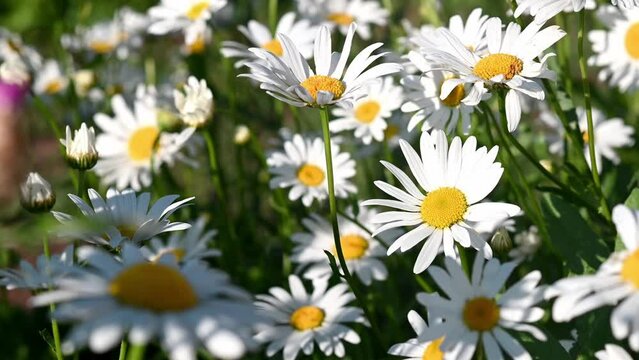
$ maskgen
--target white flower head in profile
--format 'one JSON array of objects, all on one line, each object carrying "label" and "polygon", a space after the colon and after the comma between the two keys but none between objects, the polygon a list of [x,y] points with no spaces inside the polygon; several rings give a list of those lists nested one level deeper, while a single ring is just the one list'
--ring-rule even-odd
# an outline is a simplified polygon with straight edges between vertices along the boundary
[{"label": "white flower head in profile", "polygon": [[40,95],[44,94],[49,95],[54,95],[63,91],[67,88],[69,81],[67,77],[63,73],[57,61],[53,60],[49,60],[44,63],[42,68],[36,73],[33,85],[33,90],[36,94]]},{"label": "white flower head in profile", "polygon": [[198,128],[203,127],[212,117],[214,105],[212,92],[208,87],[205,79],[198,81],[195,77],[191,76],[187,79],[187,83],[184,87],[184,92],[174,90],[174,102],[182,120],[187,126]]},{"label": "white flower head in profile", "polygon": [[350,24],[358,23],[357,33],[362,39],[367,40],[371,38],[371,25],[385,26],[388,21],[389,13],[387,9],[382,6],[379,1],[372,0],[297,0],[297,10],[305,17],[311,19],[315,22],[324,24],[330,27],[331,29],[336,28],[344,35],[348,33]]},{"label": "white flower head in profile", "polygon": [[250,73],[241,75],[252,79],[260,83],[260,88],[264,90],[270,95],[280,100],[297,107],[323,107],[331,105],[339,105],[345,107],[352,107],[353,103],[360,95],[359,91],[369,82],[381,77],[402,71],[402,65],[395,63],[382,63],[367,69],[372,63],[385,55],[384,53],[372,55],[374,51],[380,48],[383,44],[379,43],[371,44],[354,57],[351,63],[347,66],[355,30],[357,26],[354,22],[349,28],[341,53],[333,53],[330,30],[325,26],[321,26],[315,39],[313,53],[315,70],[312,69],[290,38],[282,34],[278,34],[278,38],[284,49],[284,56],[280,58],[269,51],[261,48],[252,48],[251,51],[263,61],[248,63]]},{"label": "white flower head in profile", "polygon": [[66,127],[66,138],[59,140],[66,149],[66,158],[67,162],[72,168],[82,170],[87,170],[94,167],[98,160],[98,153],[95,147],[96,138],[95,137],[95,131],[93,127],[87,127],[86,123],[82,123],[78,131],[77,129],[73,135],[69,126]]},{"label": "white flower head in profile", "polygon": [[558,281],[549,288],[546,295],[547,298],[556,298],[552,312],[553,319],[558,322],[565,322],[598,308],[608,305],[615,306],[610,318],[610,323],[614,337],[619,340],[628,338],[630,347],[635,351],[639,351],[639,320],[636,315],[636,310],[639,305],[639,210],[631,209],[624,205],[617,205],[613,210],[612,216],[619,236],[626,249],[614,253],[603,263],[595,274],[570,277]]},{"label": "white flower head in profile", "polygon": [[55,205],[56,197],[51,185],[51,184],[35,171],[28,174],[26,181],[20,185],[20,200],[22,205],[27,211],[36,213],[41,212],[47,212]]},{"label": "white flower head in profile", "polygon": [[459,137],[455,137],[449,146],[445,133],[440,130],[433,130],[431,134],[423,131],[420,142],[421,157],[406,141],[400,140],[400,146],[412,174],[417,182],[418,187],[410,177],[395,165],[382,160],[381,164],[394,175],[405,190],[399,188],[382,181],[376,181],[375,186],[395,199],[374,199],[365,201],[363,205],[370,206],[374,205],[388,207],[394,210],[380,213],[372,219],[373,223],[384,224],[373,233],[376,235],[390,229],[409,226],[414,228],[394,241],[387,251],[388,256],[398,250],[405,252],[425,240],[412,271],[420,274],[432,263],[442,246],[447,257],[458,258],[455,243],[467,248],[471,247],[479,251],[485,258],[491,258],[493,253],[491,248],[475,229],[473,223],[498,219],[505,219],[516,215],[521,211],[519,207],[512,204],[499,202],[481,202],[497,185],[504,171],[500,163],[495,161],[499,148],[495,146],[490,151],[485,147],[477,148],[477,139],[471,135],[464,144]]}]

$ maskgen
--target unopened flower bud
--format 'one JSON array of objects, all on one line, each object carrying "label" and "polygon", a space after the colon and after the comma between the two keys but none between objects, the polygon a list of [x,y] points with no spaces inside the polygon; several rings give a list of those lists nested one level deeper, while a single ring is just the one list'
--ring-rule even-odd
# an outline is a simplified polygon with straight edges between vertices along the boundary
[{"label": "unopened flower bud", "polygon": [[504,254],[509,252],[512,248],[513,244],[510,236],[508,232],[504,227],[500,227],[495,233],[492,238],[490,242],[491,247],[497,252]]},{"label": "unopened flower bud", "polygon": [[34,213],[47,212],[55,205],[56,199],[55,195],[49,182],[48,182],[37,173],[31,171],[26,180],[21,186],[21,205],[28,211]]},{"label": "unopened flower bud", "polygon": [[247,126],[243,125],[239,125],[235,128],[234,139],[234,143],[238,145],[242,145],[246,144],[250,140],[251,134],[250,130]]},{"label": "unopened flower bud", "polygon": [[184,92],[174,91],[174,99],[175,105],[184,123],[188,126],[198,128],[203,127],[212,118],[214,105],[212,91],[208,88],[205,80],[199,80],[192,76],[188,78],[187,83],[184,87]]},{"label": "unopened flower bud", "polygon": [[88,170],[94,167],[98,160],[98,153],[95,147],[95,130],[91,127],[87,127],[85,123],[82,123],[80,129],[75,131],[75,134],[72,136],[71,130],[67,125],[66,130],[66,139],[60,139],[60,141],[66,148],[66,160],[70,167],[80,170]]}]

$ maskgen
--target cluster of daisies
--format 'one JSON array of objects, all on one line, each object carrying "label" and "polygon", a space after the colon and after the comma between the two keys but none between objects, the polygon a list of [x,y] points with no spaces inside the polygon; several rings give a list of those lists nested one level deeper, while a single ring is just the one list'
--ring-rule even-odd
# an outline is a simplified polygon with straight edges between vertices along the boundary
[{"label": "cluster of daisies", "polygon": [[[143,14],[122,8],[111,20],[65,35],[62,41],[77,68],[64,69],[55,60],[45,60],[16,35],[0,31],[0,80],[47,106],[70,90],[79,98],[78,111],[86,111],[92,123],[66,128],[61,141],[69,168],[94,172],[107,190],[105,198],[96,189],[67,196],[79,208],[80,216],[51,211],[57,201],[50,184],[33,172],[22,187],[22,206],[34,213],[50,213],[61,225],[55,234],[74,243],[61,254],[40,256],[35,266],[23,261],[18,269],[0,270],[0,284],[8,288],[33,290],[35,306],[55,305],[51,319],[73,324],[60,347],[66,355],[88,348],[102,354],[126,342],[134,345],[159,344],[171,359],[195,359],[201,349],[220,359],[238,359],[263,347],[269,358],[281,352],[285,360],[313,354],[345,357],[347,344],[360,344],[360,332],[377,325],[348,277],[352,273],[364,287],[389,279],[386,257],[421,246],[412,268],[414,274],[429,273],[437,290],[416,295],[424,311],[410,311],[407,318],[417,337],[389,347],[388,354],[409,359],[470,359],[483,353],[488,359],[532,359],[517,333],[543,343],[548,337],[543,328],[545,302],[554,300],[551,313],[554,322],[565,322],[604,306],[615,306],[609,321],[613,336],[639,352],[639,249],[639,211],[620,204],[613,209],[612,221],[623,244],[594,274],[568,277],[544,286],[540,270],[530,271],[514,283],[508,280],[521,262],[534,258],[542,237],[535,226],[517,235],[504,263],[493,257],[514,230],[515,217],[524,214],[518,205],[489,199],[506,171],[497,158],[503,148],[483,145],[477,119],[505,136],[518,131],[522,118],[544,128],[550,155],[566,153],[566,131],[581,132],[585,159],[590,165],[589,136],[595,136],[594,159],[600,172],[605,170],[604,158],[615,164],[621,161],[615,149],[633,145],[634,128],[598,109],[593,110],[594,132],[588,132],[587,109],[577,108],[575,129],[568,129],[544,101],[548,91],[543,82],[556,79],[550,49],[567,35],[559,26],[545,24],[563,11],[584,11],[597,5],[584,0],[518,0],[513,16],[528,14],[535,17],[526,27],[474,10],[465,18],[455,14],[444,27],[409,27],[400,53],[382,49],[384,43],[372,43],[356,53],[354,44],[372,39],[374,28],[385,26],[391,13],[374,0],[297,0],[297,11],[282,15],[273,30],[253,19],[238,29],[247,41],[222,41],[219,51],[254,85],[284,104],[318,110],[328,126],[324,138],[314,133],[292,133],[283,137],[281,149],[271,149],[265,160],[272,190],[288,189],[288,200],[301,203],[306,211],[299,230],[291,235],[294,275],[288,275],[288,289],[273,286],[267,294],[253,296],[232,282],[229,274],[212,266],[222,253],[211,245],[216,233],[203,218],[184,222],[170,221],[194,200],[169,194],[152,201],[151,194],[138,192],[151,186],[159,171],[180,162],[195,166],[202,139],[211,142],[207,127],[214,116],[214,96],[206,81],[179,71],[161,84],[146,78],[136,82],[127,69],[107,82],[83,64],[105,62],[103,72],[128,67],[151,34],[177,39],[183,48],[178,57],[202,53],[212,43],[212,32],[233,9],[225,0],[163,0]],[[598,7],[597,14],[608,29],[589,33],[594,53],[589,62],[599,69],[599,78],[624,91],[636,90],[639,78],[639,10],[631,0]],[[388,159],[380,162],[389,177],[373,182],[384,197],[357,201],[356,171],[359,159],[392,151],[403,154],[401,164]],[[354,200],[330,221],[321,210],[328,202],[333,210],[334,197]],[[603,359],[633,358],[621,346],[610,344],[596,356]],[[239,126],[234,142],[245,143],[251,131]],[[328,132],[340,135],[334,143],[325,143]],[[338,33],[344,44],[333,46],[334,33]],[[498,102],[502,114],[493,115],[492,103]]]}]

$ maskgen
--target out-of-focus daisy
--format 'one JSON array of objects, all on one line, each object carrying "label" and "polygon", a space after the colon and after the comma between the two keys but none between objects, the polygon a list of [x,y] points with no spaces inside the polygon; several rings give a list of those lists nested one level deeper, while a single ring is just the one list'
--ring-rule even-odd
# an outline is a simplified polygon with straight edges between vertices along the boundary
[{"label": "out-of-focus daisy", "polygon": [[182,120],[187,126],[198,128],[203,126],[211,119],[213,111],[213,93],[208,87],[205,79],[198,81],[195,77],[191,76],[187,79],[187,83],[184,87],[184,92],[174,90],[174,102]]},{"label": "out-of-focus daisy", "polygon": [[470,85],[461,83],[456,86],[445,98],[441,99],[442,87],[447,79],[456,78],[453,73],[433,69],[432,65],[418,52],[412,51],[407,55],[411,62],[422,74],[418,75],[409,75],[403,78],[401,82],[406,92],[406,101],[401,108],[403,112],[413,114],[408,125],[408,131],[412,131],[418,124],[423,122],[420,130],[427,131],[434,129],[444,130],[448,133],[453,132],[461,119],[461,128],[465,135],[470,131],[471,117],[475,107],[464,104],[462,101],[470,90]]},{"label": "out-of-focus daisy", "polygon": [[112,98],[111,104],[114,113],[113,117],[100,113],[95,115],[94,119],[96,124],[103,132],[97,136],[96,147],[100,155],[100,159],[94,169],[101,178],[102,183],[106,185],[114,184],[119,189],[130,187],[137,190],[150,185],[152,172],[158,170],[162,164],[172,165],[181,156],[180,151],[194,132],[195,128],[188,128],[179,133],[173,133],[161,132],[156,109],[147,102],[140,100],[135,101],[133,111],[129,108],[122,96],[117,95]]},{"label": "out-of-focus daisy", "polygon": [[614,344],[606,344],[604,350],[596,351],[595,355],[598,360],[633,360],[632,356],[626,352],[626,350],[619,346]]},{"label": "out-of-focus daisy", "polygon": [[531,324],[543,318],[544,310],[534,305],[543,300],[544,288],[537,286],[542,277],[540,271],[533,271],[502,293],[500,291],[516,266],[515,262],[500,264],[499,260],[493,259],[485,263],[482,256],[475,256],[472,272],[472,278],[468,279],[460,265],[450,258],[445,259],[446,270],[436,266],[430,267],[429,272],[437,284],[446,294],[447,298],[434,294],[418,293],[418,300],[439,318],[444,320],[431,325],[425,340],[444,339],[439,347],[447,359],[470,360],[477,349],[479,340],[487,359],[503,359],[503,351],[510,357],[516,359],[532,359],[526,349],[506,330],[513,331],[526,332],[538,340],[545,341],[546,337],[543,332]]},{"label": "out-of-focus daisy", "polygon": [[[486,23],[488,19],[488,15],[482,14],[482,8],[475,8],[469,15],[466,21],[459,15],[455,15],[451,17],[447,28],[465,47],[471,51],[482,55],[486,50],[487,44],[487,40],[485,36],[486,30]],[[439,47],[448,46],[447,41],[438,34],[433,27],[422,26],[420,29],[409,34],[409,40],[414,51],[421,48],[426,49],[434,47]]]},{"label": "out-of-focus daisy", "polygon": [[11,59],[18,59],[22,61],[30,71],[38,70],[42,65],[42,56],[33,48],[25,44],[24,43],[19,35],[11,32],[1,27],[0,28],[0,60],[7,61]]},{"label": "out-of-focus daisy", "polygon": [[384,161],[381,162],[398,180],[406,190],[402,190],[383,181],[376,181],[375,185],[385,193],[393,197],[393,200],[381,199],[366,200],[363,204],[389,207],[395,210],[378,214],[371,220],[375,223],[385,224],[374,232],[375,235],[394,228],[409,226],[418,226],[397,239],[389,248],[387,254],[390,255],[399,249],[403,252],[412,248],[424,239],[425,241],[413,268],[415,273],[421,273],[431,264],[443,243],[445,255],[449,257],[457,257],[455,250],[455,241],[464,247],[471,247],[481,252],[482,256],[488,258],[492,257],[492,250],[486,242],[468,222],[476,222],[494,219],[503,219],[519,214],[520,208],[516,205],[498,202],[481,202],[496,186],[504,171],[500,163],[494,162],[498,151],[497,145],[489,151],[484,147],[477,149],[476,137],[469,137],[463,145],[459,137],[454,138],[449,148],[445,132],[433,129],[432,135],[426,132],[422,133],[420,144],[421,158],[417,153],[406,141],[400,140],[400,146],[412,173],[422,190],[419,189],[408,175],[394,165]]},{"label": "out-of-focus daisy", "polygon": [[85,31],[82,39],[83,46],[96,54],[105,55],[115,51],[123,39],[123,35],[120,27],[114,20],[96,24]]},{"label": "out-of-focus daisy", "polygon": [[448,46],[423,49],[421,51],[445,70],[452,72],[457,76],[445,81],[441,88],[440,99],[446,99],[461,84],[472,83],[472,87],[462,102],[470,106],[477,105],[488,91],[494,88],[507,87],[506,104],[506,115],[508,122],[508,130],[512,132],[516,129],[521,117],[522,94],[542,101],[545,97],[544,90],[536,80],[554,77],[554,73],[547,68],[547,61],[553,54],[544,55],[538,63],[536,59],[544,51],[566,35],[558,26],[550,26],[542,30],[540,24],[532,23],[522,31],[520,26],[515,23],[508,24],[506,31],[502,32],[502,21],[498,18],[491,18],[486,23],[486,34],[488,46],[486,54],[480,55],[467,49],[457,37],[447,29],[438,29],[439,35],[448,42]]},{"label": "out-of-focus daisy", "polygon": [[354,102],[353,108],[344,108],[338,107],[334,108],[332,112],[336,118],[330,122],[330,128],[331,132],[339,132],[347,130],[354,130],[354,136],[361,139],[363,143],[369,145],[373,140],[380,142],[384,140],[384,134],[387,127],[386,119],[390,118],[393,111],[397,110],[401,106],[402,98],[402,88],[395,85],[392,77],[385,77],[369,84],[362,89],[362,93],[366,95],[361,97]]},{"label": "out-of-focus daisy", "polygon": [[316,22],[326,24],[332,27],[337,27],[343,35],[347,34],[352,23],[358,23],[357,34],[365,40],[371,39],[371,25],[385,26],[389,15],[388,10],[381,6],[380,1],[354,0],[298,0],[297,5],[298,11],[306,17],[312,19]]},{"label": "out-of-focus daisy", "polygon": [[27,289],[32,291],[48,289],[52,288],[57,280],[67,274],[71,269],[73,262],[74,246],[70,245],[60,254],[53,255],[49,258],[44,255],[39,255],[34,265],[22,260],[20,262],[20,269],[0,269],[0,286],[5,286],[8,290],[19,289]]},{"label": "out-of-focus daisy", "polygon": [[79,197],[73,194],[68,194],[69,197],[80,210],[84,218],[77,219],[70,215],[59,212],[52,212],[55,218],[62,223],[68,225],[78,225],[78,228],[61,229],[61,235],[76,237],[92,243],[117,247],[125,238],[133,242],[142,242],[162,233],[187,229],[192,225],[179,222],[169,222],[168,217],[183,206],[187,205],[193,198],[189,198],[176,202],[178,195],[170,195],[159,198],[149,209],[151,197],[149,193],[143,193],[138,196],[131,190],[120,191],[109,189],[105,200],[94,189],[89,189],[88,194],[92,205],[87,204]]},{"label": "out-of-focus daisy", "polygon": [[[391,355],[404,357],[407,360],[444,360],[444,353],[441,351],[440,346],[444,341],[444,337],[434,340],[424,340],[424,335],[426,335],[429,328],[423,318],[415,311],[411,310],[408,314],[408,320],[417,337],[411,339],[404,343],[396,344],[391,347],[388,352]],[[433,322],[433,318],[429,317],[429,321]]]},{"label": "out-of-focus daisy", "polygon": [[206,222],[205,218],[200,218],[185,232],[173,233],[166,242],[158,238],[151,239],[148,244],[144,246],[140,249],[144,256],[154,262],[160,261],[163,256],[173,256],[180,263],[196,260],[205,259],[221,255],[220,251],[209,247],[213,237],[218,233],[215,230],[205,231]]},{"label": "out-of-focus daisy", "polygon": [[[305,218],[302,222],[308,232],[296,233],[291,237],[295,245],[290,261],[299,264],[299,269],[307,279],[329,278],[333,273],[327,257],[324,251],[332,252],[337,258],[331,224],[325,219],[315,214],[311,214],[309,218]],[[346,218],[339,216],[340,240],[347,266],[350,272],[356,274],[365,285],[370,285],[373,280],[386,280],[388,272],[384,264],[379,258],[385,256],[385,250],[380,242],[359,226]],[[370,221],[377,212],[364,208],[360,208],[357,217],[354,216],[353,211],[349,208],[346,213],[369,230],[373,230],[377,227]]]},{"label": "out-of-focus daisy", "polygon": [[[295,13],[289,12],[282,16],[277,25],[275,34],[271,33],[268,27],[254,20],[250,20],[247,26],[239,26],[239,30],[251,43],[255,47],[259,47],[264,49],[279,57],[283,57],[284,53],[284,48],[281,42],[274,36],[277,34],[285,34],[295,45],[304,58],[309,59],[313,53],[313,40],[317,34],[318,27],[311,24],[308,19],[302,19],[295,21]],[[248,62],[260,59],[249,50],[249,46],[233,41],[223,41],[221,52],[226,57],[239,59],[234,66],[239,68]]]},{"label": "out-of-focus daisy", "polygon": [[149,9],[148,13],[151,19],[151,24],[148,30],[150,34],[163,35],[175,31],[182,30],[185,34],[185,41],[187,45],[192,44],[196,41],[198,32],[194,32],[190,28],[200,26],[211,18],[212,14],[227,5],[227,0],[161,0],[160,4]]},{"label": "out-of-focus daisy", "polygon": [[394,63],[383,63],[366,70],[374,61],[382,57],[384,53],[371,56],[372,53],[384,44],[378,43],[368,46],[357,55],[347,68],[348,58],[350,54],[353,37],[357,25],[353,23],[350,27],[341,53],[333,53],[332,48],[330,30],[325,26],[321,26],[314,43],[314,59],[315,71],[312,70],[291,39],[282,34],[278,34],[278,38],[284,49],[284,57],[280,58],[267,50],[259,48],[250,49],[264,61],[248,63],[251,73],[242,75],[253,79],[260,83],[260,87],[270,95],[280,100],[297,107],[310,106],[324,106],[336,104],[346,107],[351,105],[360,95],[359,91],[370,81],[391,74],[401,71],[401,65]]},{"label": "out-of-focus daisy", "polygon": [[[526,12],[535,17],[535,22],[542,24],[546,22],[556,15],[563,11],[568,12],[578,12],[585,8],[588,9],[594,9],[596,6],[596,1],[592,0],[517,0],[518,6],[514,13],[514,17],[519,17],[522,13]],[[612,1],[616,4],[616,0]]]},{"label": "out-of-focus daisy", "polygon": [[365,323],[362,310],[357,307],[345,306],[356,298],[348,290],[348,284],[339,284],[327,290],[328,280],[318,280],[313,283],[314,288],[311,294],[307,292],[301,280],[295,274],[288,277],[290,293],[283,288],[275,287],[269,290],[270,295],[257,295],[256,305],[261,315],[272,320],[272,324],[259,326],[255,339],[262,343],[269,343],[266,349],[267,356],[271,357],[283,349],[283,360],[292,360],[296,359],[300,351],[307,355],[313,354],[316,345],[325,356],[344,357],[345,352],[343,341],[353,344],[358,344],[360,340],[359,334],[345,325],[349,323]]},{"label": "out-of-focus daisy", "polygon": [[[294,201],[300,198],[305,206],[310,206],[314,199],[322,201],[328,197],[328,191],[324,143],[321,138],[305,138],[296,133],[291,140],[284,143],[284,152],[276,152],[270,155],[267,160],[269,170],[273,176],[270,182],[271,188],[284,188],[291,187],[289,194],[289,199]],[[347,198],[349,193],[356,193],[356,187],[349,179],[355,175],[355,161],[351,159],[350,154],[345,152],[340,152],[338,145],[332,143],[332,149],[335,189],[336,197]]]},{"label": "out-of-focus daisy", "polygon": [[76,323],[62,345],[63,353],[70,354],[86,346],[96,353],[103,353],[120,344],[125,336],[132,345],[143,345],[157,338],[170,359],[195,359],[198,347],[202,346],[215,357],[221,359],[240,359],[252,344],[251,328],[257,319],[247,293],[231,284],[226,274],[208,267],[202,262],[189,262],[180,266],[173,259],[166,257],[158,262],[149,262],[135,246],[126,243],[119,259],[106,252],[92,247],[84,247],[78,253],[79,260],[86,262],[89,268],[75,268],[71,275],[57,281],[58,289],[38,296],[32,302],[38,306],[58,302],[58,307],[52,316],[60,321]]},{"label": "out-of-focus daisy", "polygon": [[57,94],[63,91],[67,88],[69,80],[62,72],[59,64],[54,60],[47,60],[42,67],[36,74],[33,86],[33,91],[37,94],[43,94],[52,95]]},{"label": "out-of-focus daisy", "polygon": [[20,200],[22,205],[27,211],[36,213],[41,212],[47,212],[55,205],[56,197],[51,185],[49,182],[36,172],[30,172],[25,180],[20,187]]},{"label": "out-of-focus daisy", "polygon": [[0,63],[0,81],[10,84],[14,84],[23,87],[27,86],[31,79],[31,75],[28,68],[25,64],[21,59],[16,57],[8,59]]},{"label": "out-of-focus daisy", "polygon": [[605,305],[611,305],[616,306],[611,315],[610,323],[614,337],[620,340],[627,337],[631,348],[635,351],[639,351],[639,319],[636,315],[636,310],[639,304],[639,211],[631,209],[623,205],[617,205],[613,210],[613,220],[616,226],[618,234],[626,249],[614,253],[603,263],[595,274],[578,276],[562,279],[551,286],[546,293],[548,298],[557,297],[553,306],[552,316],[555,321],[560,322],[569,321],[576,317]]},{"label": "out-of-focus daisy", "polygon": [[[602,156],[615,164],[619,164],[620,160],[616,152],[617,148],[634,145],[634,129],[624,123],[623,119],[619,118],[608,119],[603,112],[595,108],[592,109],[595,144],[595,152],[598,171],[602,171]],[[564,150],[564,136],[565,130],[560,121],[553,112],[547,111],[540,118],[544,123],[553,129],[556,133],[548,137],[550,151],[557,154],[563,154]],[[584,109],[580,107],[576,109],[579,129],[582,134],[584,142],[584,152],[587,163],[590,165],[589,147],[588,146],[587,117]]]},{"label": "out-of-focus daisy", "polygon": [[540,235],[536,226],[532,226],[527,230],[519,233],[515,235],[513,239],[515,248],[510,251],[508,255],[513,258],[518,259],[531,259],[538,250],[540,248],[542,240]]},{"label": "out-of-focus daisy", "polygon": [[623,91],[629,91],[639,89],[639,43],[635,40],[639,34],[639,8],[625,9],[620,9],[610,6],[602,6],[597,13],[599,19],[609,30],[591,30],[588,35],[594,54],[589,60],[590,65],[602,67],[598,76],[601,81],[608,81],[611,85],[619,87]]}]

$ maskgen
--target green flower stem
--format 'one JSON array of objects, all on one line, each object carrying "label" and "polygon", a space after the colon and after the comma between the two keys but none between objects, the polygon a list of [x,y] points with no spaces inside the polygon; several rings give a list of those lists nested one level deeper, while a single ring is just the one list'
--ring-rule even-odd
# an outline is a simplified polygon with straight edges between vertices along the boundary
[{"label": "green flower stem", "polygon": [[126,359],[127,347],[128,344],[124,338],[121,342],[119,356],[118,360],[124,360]]},{"label": "green flower stem", "polygon": [[343,275],[337,274],[344,278],[351,289],[359,305],[363,310],[380,345],[382,344],[382,338],[374,318],[366,306],[362,295],[359,291],[347,266],[340,240],[340,234],[337,215],[337,206],[334,185],[334,177],[332,161],[332,154],[330,133],[329,126],[329,114],[327,107],[320,108],[322,130],[324,142],[328,189],[329,195],[330,219],[332,226],[335,247],[338,257],[340,267],[343,271]]},{"label": "green flower stem", "polygon": [[277,26],[278,16],[278,1],[280,0],[269,0],[268,11],[269,21],[269,25],[274,35]]},{"label": "green flower stem", "polygon": [[132,345],[128,353],[127,360],[143,360],[144,358],[145,349],[145,345]]},{"label": "green flower stem", "polygon": [[204,128],[201,132],[205,140],[207,148],[208,154],[210,171],[211,175],[211,179],[217,196],[223,207],[226,203],[226,198],[222,184],[221,175],[214,142],[211,133]]},{"label": "green flower stem", "polygon": [[[51,326],[53,335],[54,343],[55,354],[57,360],[63,360],[63,356],[62,352],[60,336],[59,327],[57,321],[53,318],[53,314],[56,308],[54,303],[49,306],[51,315]],[[45,236],[43,242],[43,251],[46,258],[50,259],[51,255],[48,240]]]},{"label": "green flower stem", "polygon": [[601,187],[601,182],[596,162],[595,145],[595,139],[592,110],[590,85],[588,79],[588,72],[585,54],[585,48],[586,14],[585,9],[580,12],[579,17],[578,46],[579,64],[584,95],[584,99],[587,121],[587,127],[589,154],[591,166],[592,177],[600,196],[600,209],[604,217],[609,220],[611,219],[610,211],[602,192]]},{"label": "green flower stem", "polygon": [[85,200],[86,200],[87,196],[86,179],[86,171],[84,170],[78,170],[77,192],[77,195],[81,198]]}]

